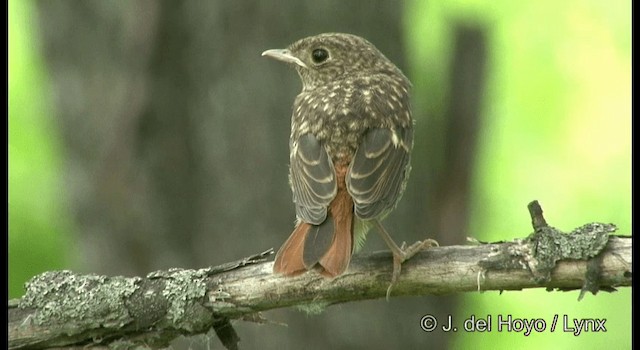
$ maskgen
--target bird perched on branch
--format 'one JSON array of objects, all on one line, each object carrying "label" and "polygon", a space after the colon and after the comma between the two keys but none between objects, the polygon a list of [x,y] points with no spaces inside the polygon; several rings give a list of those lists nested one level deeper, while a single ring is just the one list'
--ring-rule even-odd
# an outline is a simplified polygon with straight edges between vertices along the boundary
[{"label": "bird perched on branch", "polygon": [[367,231],[374,225],[393,253],[393,270],[392,285],[396,282],[403,262],[425,247],[437,244],[432,240],[420,241],[409,247],[398,247],[381,224],[381,220],[395,207],[405,188],[410,170],[410,156],[413,144],[413,121],[411,113],[409,92],[411,84],[399,69],[368,41],[355,35],[336,33],[328,33],[301,39],[285,49],[266,50],[262,55],[287,63],[295,67],[302,81],[302,92],[296,97],[293,107],[290,141],[290,180],[296,211],[297,220],[295,229],[276,255],[274,272],[286,275],[296,275],[312,269],[327,277],[337,277],[347,269],[353,252],[363,244]]}]

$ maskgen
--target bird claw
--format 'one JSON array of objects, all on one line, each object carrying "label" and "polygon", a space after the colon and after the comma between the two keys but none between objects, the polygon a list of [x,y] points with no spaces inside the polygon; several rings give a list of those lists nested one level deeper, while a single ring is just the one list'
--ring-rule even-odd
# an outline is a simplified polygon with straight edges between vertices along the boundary
[{"label": "bird claw", "polygon": [[426,240],[416,242],[409,247],[405,247],[407,243],[403,242],[401,250],[405,254],[402,261],[406,261],[412,257],[417,253],[425,249],[433,247],[437,247],[439,246],[438,242],[432,239],[424,239]]},{"label": "bird claw", "polygon": [[391,291],[393,287],[397,282],[399,278],[401,271],[402,263],[409,259],[419,252],[425,249],[439,246],[438,242],[432,239],[424,239],[426,240],[416,242],[410,246],[406,248],[406,242],[403,242],[400,248],[400,252],[393,252],[393,268],[392,279],[391,283],[387,289],[386,296],[386,300],[388,301],[390,297]]}]

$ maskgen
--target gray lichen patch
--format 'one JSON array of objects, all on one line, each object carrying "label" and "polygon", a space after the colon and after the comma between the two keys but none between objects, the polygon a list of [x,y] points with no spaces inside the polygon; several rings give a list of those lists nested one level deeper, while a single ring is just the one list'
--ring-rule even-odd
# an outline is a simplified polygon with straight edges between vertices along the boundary
[{"label": "gray lichen patch", "polygon": [[[576,229],[569,233],[565,233],[550,226],[541,226],[527,238],[502,245],[489,256],[479,262],[479,266],[488,271],[493,270],[528,269],[537,283],[543,283],[549,280],[551,272],[555,267],[557,262],[561,260],[588,260],[594,258],[604,249],[608,242],[610,233],[615,232],[616,228],[614,224],[590,223]],[[587,271],[587,277],[592,275],[591,271]],[[593,268],[591,263],[588,268]]]},{"label": "gray lichen patch", "polygon": [[587,260],[594,257],[599,254],[606,245],[608,241],[610,232],[615,232],[616,228],[613,224],[591,223],[578,228],[567,234],[563,233],[558,230],[551,227],[540,228],[527,238],[528,243],[533,249],[533,255],[537,263],[532,270],[537,279],[544,281],[548,280],[550,272],[555,266],[557,261],[562,259]]},{"label": "gray lichen patch", "polygon": [[169,302],[167,310],[167,316],[171,322],[178,327],[188,331],[192,331],[208,327],[212,321],[212,312],[202,305],[207,291],[206,279],[207,273],[206,269],[197,270],[175,269],[169,269],[171,270],[151,273],[147,277],[152,280],[158,278],[162,278],[165,283],[165,286],[161,293]]},{"label": "gray lichen patch", "polygon": [[19,308],[31,308],[36,310],[32,321],[38,324],[56,324],[66,329],[70,335],[83,327],[87,328],[110,327],[119,327],[128,323],[131,319],[122,301],[136,291],[138,278],[110,277],[95,275],[77,275],[67,270],[46,272],[31,279],[26,285],[27,290],[19,304]]}]

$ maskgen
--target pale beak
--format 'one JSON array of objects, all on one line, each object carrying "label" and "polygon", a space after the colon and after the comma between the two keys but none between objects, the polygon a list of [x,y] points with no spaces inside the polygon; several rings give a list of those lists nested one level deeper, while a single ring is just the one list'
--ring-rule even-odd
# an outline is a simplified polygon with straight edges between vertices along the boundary
[{"label": "pale beak", "polygon": [[280,61],[288,63],[292,63],[304,68],[308,68],[306,64],[298,58],[293,55],[289,50],[285,49],[270,49],[272,50],[267,50],[262,53],[262,57],[263,56],[269,57]]}]

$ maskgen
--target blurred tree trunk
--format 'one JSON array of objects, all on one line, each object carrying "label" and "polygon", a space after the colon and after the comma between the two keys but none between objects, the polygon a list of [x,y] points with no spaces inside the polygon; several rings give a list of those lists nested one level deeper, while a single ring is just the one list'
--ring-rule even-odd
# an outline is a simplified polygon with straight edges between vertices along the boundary
[{"label": "blurred tree trunk", "polygon": [[[367,38],[406,72],[401,26],[402,3],[380,0],[365,3],[341,1],[310,2],[292,1],[63,1],[38,1],[42,38],[67,156],[65,179],[79,233],[81,252],[76,252],[82,271],[109,274],[134,275],[171,267],[202,267],[236,259],[282,244],[293,228],[294,212],[287,180],[288,146],[291,106],[301,84],[294,71],[259,56],[265,49],[283,47],[304,36],[331,31],[350,32]],[[271,312],[264,316],[275,321],[289,323],[289,327],[240,323],[236,325],[244,348],[413,348],[427,344],[434,348],[445,348],[451,337],[443,332],[423,333],[417,321],[437,304],[442,315],[453,313],[453,306],[435,297],[359,303],[332,307],[319,316],[309,317],[293,310]],[[434,218],[441,196],[428,205],[424,171],[425,149],[414,150],[414,171],[407,196],[385,225],[396,235],[398,241],[422,239],[447,228],[434,223],[424,227],[424,218]],[[184,347],[220,346],[216,339],[184,340]],[[384,249],[384,244],[373,234],[366,249]],[[469,175],[470,169],[447,168],[447,175],[460,170]],[[473,145],[457,150],[473,156]],[[416,138],[429,137],[422,128]],[[467,194],[455,198],[466,203]],[[446,130],[449,136],[456,136],[456,130]],[[446,181],[441,181],[438,188],[446,188]],[[468,186],[457,189],[468,193]]]},{"label": "blurred tree trunk", "polygon": [[[472,235],[468,228],[470,214],[469,210],[472,200],[472,184],[478,150],[478,134],[482,127],[482,101],[485,83],[487,53],[485,34],[485,29],[481,26],[464,23],[451,23],[452,39],[452,51],[449,64],[445,110],[439,116],[423,116],[425,123],[417,125],[417,132],[423,136],[416,140],[417,148],[424,148],[424,162],[415,163],[416,171],[429,180],[421,194],[425,194],[426,215],[420,224],[427,228],[427,232],[434,235],[441,245],[464,244],[467,235]],[[417,97],[429,100],[429,96]]]},{"label": "blurred tree trunk", "polygon": [[[409,202],[418,205],[408,210],[417,220],[412,221],[416,227],[415,231],[422,230],[428,236],[434,238],[442,245],[464,244],[466,237],[474,234],[469,226],[472,195],[472,182],[476,168],[475,159],[478,152],[478,134],[482,124],[481,116],[483,91],[485,86],[486,60],[487,55],[484,29],[479,26],[460,23],[451,23],[452,38],[448,38],[452,43],[452,51],[449,63],[448,81],[444,85],[449,87],[445,109],[441,115],[434,116],[424,115],[424,111],[416,111],[417,119],[425,121],[416,125],[416,141],[414,152],[420,161],[414,160],[413,180],[418,189],[408,190]],[[437,320],[446,320],[450,314],[457,320],[469,318],[469,312],[458,308],[459,295],[440,296],[436,302],[431,302],[424,312],[435,316]],[[439,333],[438,344],[451,344],[452,336],[439,332],[429,334]],[[431,96],[414,96],[429,101]]]}]

